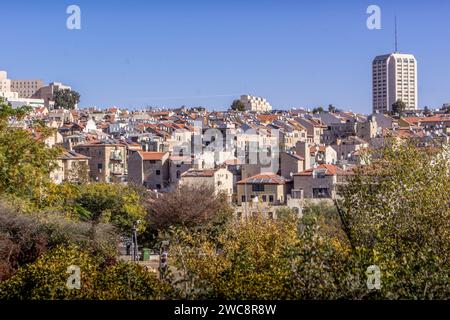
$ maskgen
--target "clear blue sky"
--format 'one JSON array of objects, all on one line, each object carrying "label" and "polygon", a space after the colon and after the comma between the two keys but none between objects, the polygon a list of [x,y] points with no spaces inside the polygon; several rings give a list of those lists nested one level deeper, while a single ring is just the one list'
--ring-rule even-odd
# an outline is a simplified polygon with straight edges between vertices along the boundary
[{"label": "clear blue sky", "polygon": [[[82,95],[81,106],[118,106],[122,107],[200,105],[218,110],[227,108],[235,97],[247,93],[266,97],[276,108],[327,106],[330,102],[339,107],[366,113],[371,111],[371,62],[374,56],[391,52],[394,47],[394,15],[398,14],[400,51],[415,54],[419,64],[419,105],[439,106],[450,100],[450,0],[409,1],[315,0],[308,1],[266,0],[199,0],[95,1],[91,0],[55,1],[15,1],[2,1],[0,37],[3,46],[0,52],[0,70],[8,70],[10,78],[40,78],[47,82],[58,81],[69,84]],[[71,4],[80,5],[82,14],[82,30],[71,30],[66,29],[66,7]],[[368,30],[366,26],[366,10],[369,4],[378,4],[382,11],[382,30]]]}]

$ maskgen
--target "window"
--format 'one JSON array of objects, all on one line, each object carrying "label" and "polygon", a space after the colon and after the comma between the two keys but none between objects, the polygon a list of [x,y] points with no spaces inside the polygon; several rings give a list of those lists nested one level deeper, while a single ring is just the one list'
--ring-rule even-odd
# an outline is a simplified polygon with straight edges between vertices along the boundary
[{"label": "window", "polygon": [[160,175],[161,174],[160,170],[156,170],[156,175]]},{"label": "window", "polygon": [[264,191],[264,185],[260,184],[252,184],[252,191],[255,192],[260,192]]},{"label": "window", "polygon": [[181,174],[180,170],[177,170],[176,173],[176,177],[178,180],[179,178],[180,180]]},{"label": "window", "polygon": [[100,170],[103,169],[103,164],[102,163],[98,163],[97,167],[99,171]]},{"label": "window", "polygon": [[274,196],[273,195],[269,195],[269,202],[272,203],[274,202]]},{"label": "window", "polygon": [[159,189],[157,190],[161,189],[161,185],[160,184],[156,184],[156,189]]},{"label": "window", "polygon": [[326,176],[326,171],[324,170],[316,170],[315,172],[314,170],[313,177],[314,178],[325,178]]},{"label": "window", "polygon": [[267,202],[267,196],[266,195],[262,195],[262,200],[263,202]]},{"label": "window", "polygon": [[155,164],[156,162],[156,160],[150,160],[150,162],[149,160],[150,164]]},{"label": "window", "polygon": [[246,202],[246,197],[244,194],[241,198],[242,203],[243,202]]},{"label": "window", "polygon": [[316,198],[329,198],[331,197],[330,192],[328,188],[313,188],[313,197]]}]

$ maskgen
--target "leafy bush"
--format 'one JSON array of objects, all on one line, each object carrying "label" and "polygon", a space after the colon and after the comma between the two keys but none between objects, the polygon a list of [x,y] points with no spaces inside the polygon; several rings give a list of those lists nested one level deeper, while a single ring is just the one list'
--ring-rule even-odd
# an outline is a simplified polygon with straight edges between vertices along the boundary
[{"label": "leafy bush", "polygon": [[382,272],[382,287],[378,297],[393,299],[448,299],[450,295],[448,276],[450,272],[449,236],[450,224],[450,207],[449,203],[450,187],[450,150],[448,146],[417,147],[413,141],[403,144],[392,144],[382,149],[374,151],[369,165],[357,169],[354,174],[340,190],[342,198],[339,202],[340,214],[348,238],[355,252],[360,252],[368,265],[378,265]]},{"label": "leafy bush", "polygon": [[[104,267],[88,252],[76,246],[59,246],[40,257],[37,261],[22,268],[9,280],[0,283],[0,299],[19,300],[80,299],[110,300],[129,299],[160,299],[171,295],[171,287],[157,279],[155,274],[148,272],[141,266],[131,263],[120,263]],[[80,289],[71,288],[66,285],[71,283],[70,274],[67,269],[72,266],[80,267]]]},{"label": "leafy bush", "polygon": [[62,216],[54,214],[47,214],[40,212],[33,214],[24,214],[17,211],[17,209],[5,202],[0,202],[0,279],[4,280],[9,277],[20,267],[33,262],[42,254],[48,250],[59,245],[67,245],[76,244],[88,251],[102,261],[106,259],[110,259],[115,258],[117,251],[117,234],[112,226],[104,224],[95,225],[95,237],[93,237],[92,226],[91,224],[70,220]]}]

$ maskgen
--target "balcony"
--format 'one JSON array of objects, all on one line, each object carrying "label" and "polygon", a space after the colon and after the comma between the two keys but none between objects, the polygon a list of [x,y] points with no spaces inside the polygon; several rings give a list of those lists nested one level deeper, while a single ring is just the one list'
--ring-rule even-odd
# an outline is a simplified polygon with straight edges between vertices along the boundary
[{"label": "balcony", "polygon": [[303,192],[304,194],[303,190],[291,190],[291,195],[288,195],[288,198],[291,199],[303,199],[304,197]]},{"label": "balcony", "polygon": [[123,169],[121,168],[111,168],[110,170],[110,174],[115,175],[123,175],[124,173]]},{"label": "balcony", "polygon": [[111,152],[110,156],[110,160],[113,161],[123,161],[122,154],[119,152]]}]

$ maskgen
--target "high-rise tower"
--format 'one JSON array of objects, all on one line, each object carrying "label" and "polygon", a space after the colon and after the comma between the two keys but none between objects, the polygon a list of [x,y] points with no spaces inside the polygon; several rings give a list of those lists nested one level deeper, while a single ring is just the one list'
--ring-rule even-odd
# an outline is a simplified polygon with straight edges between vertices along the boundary
[{"label": "high-rise tower", "polygon": [[412,54],[403,54],[398,52],[397,21],[397,17],[395,20],[395,52],[387,55],[377,56],[373,61],[372,66],[373,112],[385,113],[392,110],[392,105],[398,100],[405,102],[407,110],[414,110],[418,109],[418,98],[417,65],[417,61]]}]

